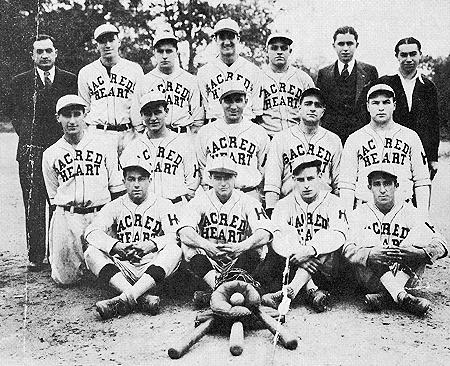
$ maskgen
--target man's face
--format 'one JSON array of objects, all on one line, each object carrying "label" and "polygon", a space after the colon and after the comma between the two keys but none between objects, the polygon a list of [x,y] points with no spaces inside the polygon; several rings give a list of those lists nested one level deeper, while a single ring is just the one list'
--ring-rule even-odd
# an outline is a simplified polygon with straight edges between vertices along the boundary
[{"label": "man's face", "polygon": [[276,39],[268,45],[268,50],[269,63],[273,65],[274,67],[279,68],[283,68],[287,64],[291,51],[292,51],[289,45],[285,42],[281,40]]},{"label": "man's face", "polygon": [[395,193],[398,186],[394,181],[392,177],[381,172],[374,173],[368,186],[371,191],[373,195],[375,205],[380,208],[385,208],[390,209],[394,205],[395,201]]},{"label": "man's face", "polygon": [[124,184],[127,191],[130,200],[136,204],[140,204],[146,199],[148,195],[148,191],[151,180],[148,176],[146,176],[143,170],[138,168],[128,168],[125,175],[124,180]]},{"label": "man's face", "polygon": [[221,102],[222,107],[224,111],[224,115],[226,123],[236,123],[240,122],[245,107],[247,102],[245,94],[231,94],[223,98]]},{"label": "man's face", "polygon": [[84,119],[85,115],[84,108],[80,106],[68,106],[70,107],[62,108],[59,112],[57,118],[60,123],[61,123],[63,131],[65,136],[70,137],[74,137],[78,135],[82,132],[85,127]]},{"label": "man's face", "polygon": [[236,176],[231,174],[225,173],[213,172],[210,173],[211,183],[216,195],[220,200],[225,201],[230,197],[235,186],[235,182]]},{"label": "man's face", "polygon": [[107,33],[102,35],[97,38],[97,47],[99,51],[102,58],[113,58],[118,56],[119,52],[120,41],[116,33]]},{"label": "man's face", "polygon": [[359,44],[358,43],[353,35],[349,33],[344,34],[337,34],[335,42],[333,43],[333,47],[335,50],[340,61],[344,63],[349,63],[353,59],[355,51]]},{"label": "man's face", "polygon": [[296,175],[292,177],[296,183],[296,188],[300,194],[301,198],[308,203],[312,202],[317,196],[319,192],[320,186],[320,178],[318,174],[318,167],[307,167],[301,171]]},{"label": "man's face", "polygon": [[418,48],[417,44],[403,44],[399,46],[399,51],[397,57],[399,62],[400,68],[405,74],[410,74],[415,72],[421,60],[421,53]]},{"label": "man's face", "polygon": [[384,124],[388,122],[392,119],[393,113],[395,109],[395,103],[393,97],[383,94],[379,94],[374,97],[369,99],[367,103],[367,108],[370,114],[372,121],[378,124]]},{"label": "man's face", "polygon": [[35,41],[33,45],[33,49],[32,58],[36,66],[37,67],[45,71],[50,70],[54,66],[57,55],[57,51],[54,47],[52,40],[48,39],[44,39],[46,40]]},{"label": "man's face", "polygon": [[300,116],[304,123],[308,125],[318,125],[324,113],[325,109],[320,99],[312,95],[304,97],[300,106]]},{"label": "man's face", "polygon": [[158,42],[158,43],[155,49],[155,55],[158,67],[159,70],[164,73],[169,74],[174,70],[177,54],[177,50],[174,45],[170,43]]},{"label": "man's face", "polygon": [[235,33],[230,31],[224,30],[216,33],[215,37],[217,45],[218,45],[221,56],[228,57],[232,56],[236,54],[236,48],[239,41],[239,36]]},{"label": "man's face", "polygon": [[147,108],[142,111],[141,114],[142,119],[146,126],[148,130],[154,132],[158,132],[165,128],[165,121],[167,114],[165,107],[161,104],[154,107]]}]

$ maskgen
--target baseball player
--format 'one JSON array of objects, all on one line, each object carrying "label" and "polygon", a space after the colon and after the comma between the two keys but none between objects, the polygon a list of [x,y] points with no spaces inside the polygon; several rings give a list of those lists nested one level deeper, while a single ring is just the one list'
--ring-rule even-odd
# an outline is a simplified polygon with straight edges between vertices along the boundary
[{"label": "baseball player", "polygon": [[[241,190],[259,199],[259,187],[262,182],[264,171],[264,165],[269,145],[269,137],[262,127],[250,121],[247,117],[243,116],[244,109],[247,104],[247,96],[245,90],[240,83],[231,81],[223,84],[220,102],[224,117],[201,128],[197,136],[197,157],[200,169],[203,173],[209,159],[215,159],[219,156],[227,155],[236,163],[238,174],[236,180],[236,188]],[[207,175],[202,173],[202,186],[211,185]]]},{"label": "baseball player", "polygon": [[168,129],[166,121],[168,113],[168,105],[164,95],[156,90],[141,97],[141,107],[140,112],[146,128],[145,133],[141,134],[127,146],[122,155],[125,160],[132,156],[139,157],[147,161],[152,166],[152,180],[150,184],[150,190],[157,195],[169,199],[175,204],[185,202],[193,197],[200,183],[200,177],[193,140],[189,134],[178,134]]},{"label": "baseball player", "polygon": [[392,119],[393,112],[395,108],[395,94],[392,88],[385,84],[376,84],[370,88],[367,94],[367,108],[371,116],[370,123],[350,135],[343,150],[340,181],[339,185],[341,197],[348,212],[354,208],[355,202],[367,202],[372,198],[367,186],[367,175],[372,165],[383,163],[394,165],[397,172],[399,187],[397,199],[412,200],[422,213],[427,215],[431,183],[426,156],[420,139],[416,132],[398,124]]},{"label": "baseball player", "polygon": [[42,167],[45,184],[52,207],[55,211],[51,220],[49,232],[50,264],[52,272],[51,276],[57,284],[66,285],[74,284],[82,278],[84,266],[82,237],[85,230],[101,207],[124,191],[123,183],[117,168],[117,152],[110,144],[103,140],[96,139],[96,135],[86,130],[86,125],[84,121],[86,104],[80,96],[70,94],[60,98],[56,105],[57,118],[62,127],[64,134],[57,142],[44,151]]},{"label": "baseball player", "polygon": [[430,301],[424,298],[416,297],[406,291],[406,287],[414,287],[423,273],[426,265],[431,265],[438,259],[448,255],[445,239],[438,233],[433,225],[418,210],[402,199],[398,200],[397,195],[399,185],[397,173],[402,168],[398,165],[381,163],[372,165],[368,174],[368,188],[373,196],[373,200],[360,205],[349,216],[350,231],[348,240],[343,247],[343,255],[355,268],[357,279],[366,291],[365,300],[369,310],[378,310],[394,302],[403,310],[418,315],[426,313],[430,306]]},{"label": "baseball player", "polygon": [[160,298],[148,292],[160,283],[177,269],[181,259],[181,250],[176,243],[176,230],[178,221],[173,206],[169,201],[158,196],[149,190],[151,171],[150,165],[143,159],[133,157],[123,164],[123,175],[127,194],[105,205],[93,222],[86,230],[85,237],[89,245],[85,253],[86,265],[101,281],[120,293],[120,295],[107,300],[96,302],[96,308],[102,318],[106,319],[121,315],[125,315],[136,309],[154,315],[159,312]]},{"label": "baseball player", "polygon": [[224,83],[228,81],[234,81],[239,82],[246,92],[248,101],[244,113],[245,117],[252,119],[262,114],[262,100],[259,96],[259,85],[261,74],[260,69],[255,65],[239,55],[237,48],[239,45],[240,36],[239,38],[240,29],[237,23],[228,17],[217,22],[214,28],[214,38],[219,49],[219,55],[198,70],[197,76],[206,113],[207,122],[222,118],[223,112],[220,103],[220,96],[222,96]]},{"label": "baseball player", "polygon": [[[203,279],[211,289],[215,289],[217,276],[235,267],[243,269],[251,275],[265,252],[265,246],[272,238],[271,224],[258,200],[234,188],[238,173],[237,165],[227,155],[211,160],[207,169],[213,189],[196,196],[189,202],[180,222],[178,233],[182,246],[184,257],[191,271],[198,277]],[[197,299],[205,299],[203,292],[195,292],[193,301],[198,305]]]},{"label": "baseball player", "polygon": [[274,240],[265,261],[262,271],[263,275],[261,279],[262,284],[269,279],[275,279],[275,289],[279,291],[263,295],[263,304],[277,308],[282,300],[284,293],[281,289],[283,273],[288,257],[289,281],[286,292],[290,299],[294,299],[302,288],[305,288],[307,302],[318,312],[323,312],[329,304],[329,292],[319,289],[317,284],[326,283],[338,276],[339,264],[337,251],[341,248],[345,241],[348,229],[347,219],[338,197],[320,188],[321,183],[320,179],[322,160],[313,155],[305,155],[294,160],[292,164],[293,171],[291,178],[295,185],[294,192],[276,203],[272,218],[275,227]]},{"label": "baseball player", "polygon": [[300,97],[304,90],[314,87],[314,83],[310,76],[303,71],[290,65],[289,58],[292,51],[291,46],[293,42],[291,37],[286,34],[275,33],[270,35],[267,41],[266,47],[269,60],[269,64],[262,66],[262,80],[259,95],[263,100],[263,113],[261,117],[258,121],[266,130],[271,138],[277,132],[287,129],[298,124],[300,119],[299,113]]},{"label": "baseball player", "polygon": [[[204,120],[204,111],[200,101],[200,93],[197,78],[179,67],[177,59],[178,53],[178,41],[172,31],[158,31],[153,41],[153,47],[157,63],[157,66],[140,80],[136,85],[136,90],[133,100],[133,108],[140,108],[142,96],[154,90],[164,94],[166,98],[168,111],[166,119],[166,123],[168,128],[176,132],[185,133],[189,131],[195,134],[203,124]],[[143,129],[143,126],[138,129]]]},{"label": "baseball player", "polygon": [[120,41],[118,37],[119,30],[113,25],[108,23],[98,26],[94,32],[94,36],[100,55],[99,59],[83,67],[80,71],[78,77],[78,93],[85,101],[88,106],[88,113],[86,117],[86,122],[91,129],[96,130],[101,136],[114,142],[117,146],[119,155],[128,142],[134,138],[134,127],[140,124],[139,113],[131,114],[131,105],[137,81],[143,78],[143,70],[138,64],[119,57]]},{"label": "baseball player", "polygon": [[322,92],[316,88],[305,89],[300,97],[299,107],[300,123],[297,125],[276,134],[271,142],[265,170],[265,183],[264,187],[266,203],[266,212],[270,215],[276,203],[279,199],[288,195],[295,188],[295,181],[291,179],[292,175],[292,162],[299,157],[310,155],[314,156],[322,161],[320,174],[323,189],[331,190],[333,194],[338,194],[338,188],[341,154],[342,156],[342,144],[338,136],[320,126],[320,122],[325,110],[325,102]]}]

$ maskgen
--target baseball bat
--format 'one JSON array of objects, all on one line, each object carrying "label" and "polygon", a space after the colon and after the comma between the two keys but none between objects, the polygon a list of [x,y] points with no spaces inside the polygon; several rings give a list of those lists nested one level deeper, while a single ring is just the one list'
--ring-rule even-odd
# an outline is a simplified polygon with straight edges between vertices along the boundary
[{"label": "baseball bat", "polygon": [[291,350],[296,349],[298,344],[298,340],[296,336],[295,336],[289,331],[285,328],[283,326],[279,325],[277,321],[270,316],[266,314],[259,309],[256,309],[254,312],[256,316],[260,319],[270,332],[275,335],[278,329],[279,336],[279,340],[283,347]]},{"label": "baseball bat", "polygon": [[231,329],[229,343],[229,347],[230,351],[233,356],[237,356],[241,355],[243,351],[244,337],[244,333],[243,326],[242,322],[238,321],[234,322]]},{"label": "baseball bat", "polygon": [[204,322],[214,316],[213,312],[210,310],[197,314],[195,319],[194,326],[197,327]]},{"label": "baseball bat", "polygon": [[214,318],[212,317],[207,320],[192,331],[190,331],[177,341],[177,343],[172,347],[168,349],[168,354],[171,359],[178,359],[182,357],[188,350],[212,328],[214,322]]}]

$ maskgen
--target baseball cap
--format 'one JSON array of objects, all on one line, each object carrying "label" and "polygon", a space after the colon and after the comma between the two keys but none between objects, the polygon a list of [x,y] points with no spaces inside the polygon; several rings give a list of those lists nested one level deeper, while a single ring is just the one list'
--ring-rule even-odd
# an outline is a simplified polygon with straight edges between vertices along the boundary
[{"label": "baseball cap", "polygon": [[56,113],[59,113],[60,110],[66,107],[76,105],[83,106],[81,107],[86,108],[87,106],[86,102],[81,97],[77,95],[70,94],[68,95],[63,96],[57,101],[56,108]]},{"label": "baseball cap", "polygon": [[312,87],[314,88],[309,88],[303,91],[303,92],[300,97],[300,104],[306,96],[316,96],[324,106],[326,103],[326,99],[322,91],[318,88]]},{"label": "baseball cap", "polygon": [[367,94],[367,101],[369,100],[370,96],[374,93],[378,91],[385,91],[391,94],[395,99],[395,93],[394,91],[389,85],[385,84],[376,84],[370,88]]},{"label": "baseball cap", "polygon": [[322,161],[313,155],[305,155],[294,159],[291,166],[292,168],[292,174],[295,175],[299,174],[303,169],[310,167],[320,167],[322,163]]},{"label": "baseball cap", "polygon": [[238,24],[237,23],[237,22],[230,18],[225,18],[217,22],[214,28],[214,34],[216,34],[221,31],[230,31],[234,33],[239,34],[240,33],[240,29]]},{"label": "baseball cap", "polygon": [[101,35],[109,33],[113,33],[118,34],[119,32],[119,30],[113,25],[109,23],[105,23],[107,24],[103,24],[97,27],[94,32],[94,39],[97,40]]},{"label": "baseball cap", "polygon": [[233,94],[241,94],[246,95],[246,92],[244,87],[242,83],[232,80],[231,80],[224,83],[222,89],[222,93],[218,101],[222,101],[226,96]]},{"label": "baseball cap", "polygon": [[156,90],[151,90],[150,92],[146,94],[141,97],[140,108],[141,113],[143,110],[161,105],[167,106],[167,103],[165,99],[165,95],[162,93]]},{"label": "baseball cap", "polygon": [[121,163],[122,170],[124,171],[128,168],[134,167],[138,167],[146,171],[150,176],[152,172],[151,165],[148,161],[138,156],[129,156],[124,158],[126,159],[122,160]]},{"label": "baseball cap", "polygon": [[155,36],[153,40],[153,47],[156,47],[156,44],[161,41],[164,40],[171,40],[175,42],[173,43],[178,43],[178,39],[176,38],[171,30],[160,30],[155,33]]},{"label": "baseball cap", "polygon": [[277,39],[280,39],[285,42],[290,46],[293,42],[292,38],[286,33],[274,33],[270,35],[267,40],[266,45],[267,46]]},{"label": "baseball cap", "polygon": [[392,164],[380,163],[378,164],[374,164],[370,166],[369,171],[367,176],[369,182],[376,173],[383,173],[392,177],[397,178],[397,176],[394,165]]},{"label": "baseball cap", "polygon": [[213,159],[214,158],[209,158],[206,170],[209,173],[223,173],[233,175],[237,175],[236,164],[231,158],[225,155],[226,156],[219,156]]}]

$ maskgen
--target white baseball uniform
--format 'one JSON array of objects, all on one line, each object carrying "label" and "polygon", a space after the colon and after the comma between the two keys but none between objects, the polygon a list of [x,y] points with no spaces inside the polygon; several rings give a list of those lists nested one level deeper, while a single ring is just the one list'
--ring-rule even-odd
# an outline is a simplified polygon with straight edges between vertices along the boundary
[{"label": "white baseball uniform", "polygon": [[355,192],[355,198],[364,202],[372,200],[372,195],[368,188],[367,174],[374,164],[384,163],[393,165],[398,178],[399,188],[397,192],[397,198],[403,200],[412,198],[415,187],[431,185],[426,156],[421,141],[416,132],[395,122],[392,128],[383,134],[379,131],[375,131],[369,124],[351,134],[345,144],[342,157],[341,172],[339,185],[340,189],[348,189]]},{"label": "white baseball uniform", "polygon": [[266,130],[268,134],[272,136],[277,132],[287,129],[299,123],[300,118],[299,114],[300,98],[304,90],[315,86],[311,77],[303,71],[290,65],[286,71],[281,73],[277,73],[273,71],[269,64],[262,67],[262,77],[259,97],[263,99],[263,112],[262,117],[263,121],[261,124]]},{"label": "white baseball uniform", "polygon": [[198,70],[197,78],[199,83],[202,100],[204,104],[207,120],[212,118],[219,119],[223,117],[223,109],[219,101],[222,91],[222,84],[227,81],[236,81],[242,84],[247,93],[248,102],[244,110],[244,117],[250,119],[262,114],[262,100],[259,96],[261,70],[254,64],[239,55],[236,60],[232,65],[228,66],[218,56]]},{"label": "white baseball uniform", "polygon": [[193,75],[178,67],[170,74],[162,73],[157,67],[145,75],[136,85],[136,91],[134,95],[132,109],[139,113],[141,104],[141,97],[153,90],[161,92],[165,95],[168,106],[168,114],[166,118],[166,124],[174,128],[184,126],[192,126],[201,127],[204,122],[204,110],[201,104],[200,97],[200,93],[197,78]]},{"label": "white baseball uniform", "polygon": [[222,118],[206,125],[199,130],[196,140],[197,146],[197,157],[200,169],[202,173],[202,184],[209,184],[209,178],[204,170],[208,159],[213,159],[219,156],[228,155],[236,164],[237,173],[236,184],[236,188],[241,189],[250,189],[259,185],[263,179],[265,162],[270,140],[264,128],[250,121],[244,117],[241,122],[234,124],[227,124]]},{"label": "white baseball uniform", "polygon": [[[52,218],[49,233],[50,259],[52,270],[52,278],[57,282],[63,284],[73,283],[81,278],[84,261],[83,257],[82,238],[85,229],[101,206],[112,200],[109,192],[116,193],[124,190],[122,177],[117,169],[117,152],[110,144],[103,140],[98,140],[95,134],[85,131],[84,135],[78,144],[74,146],[67,142],[63,137],[45,151],[43,155],[43,171],[44,179],[51,204],[58,206]],[[85,214],[78,213],[75,210],[88,210],[93,211]]]},{"label": "white baseball uniform", "polygon": [[292,177],[292,170],[291,165],[294,160],[304,155],[313,155],[322,161],[321,170],[321,179],[323,183],[321,189],[327,190],[331,189],[334,194],[338,193],[338,187],[340,172],[340,164],[342,152],[342,144],[340,138],[334,133],[319,126],[316,134],[309,140],[301,130],[297,124],[293,127],[275,134],[271,142],[265,169],[265,182],[264,191],[269,191],[277,193],[282,197],[286,196],[295,188],[295,183]]}]

